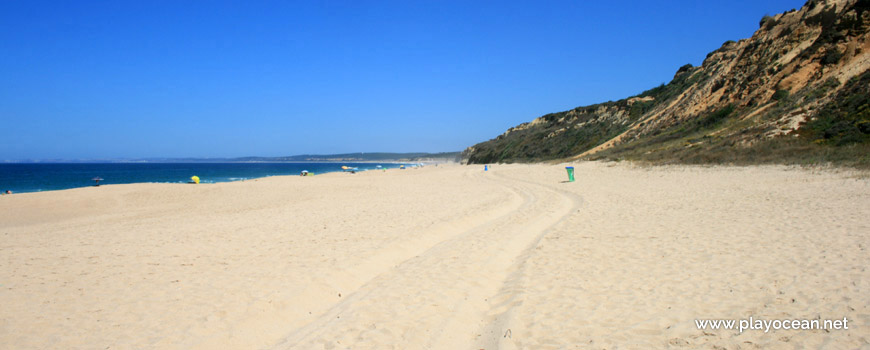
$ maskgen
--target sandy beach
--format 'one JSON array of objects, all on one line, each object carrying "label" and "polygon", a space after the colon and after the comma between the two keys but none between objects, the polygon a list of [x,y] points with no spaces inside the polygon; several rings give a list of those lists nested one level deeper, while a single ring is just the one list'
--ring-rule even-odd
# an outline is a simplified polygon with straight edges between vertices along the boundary
[{"label": "sandy beach", "polygon": [[[414,169],[281,177],[205,185],[163,184],[116,185],[0,196],[0,349],[597,349],[722,348],[727,349],[870,348],[870,177],[848,170],[812,170],[784,167],[642,167],[629,164],[587,162],[576,164],[577,182],[567,182],[564,165],[496,165],[484,173],[483,166],[440,165]],[[765,319],[848,319],[848,330],[699,330],[698,319]]]}]

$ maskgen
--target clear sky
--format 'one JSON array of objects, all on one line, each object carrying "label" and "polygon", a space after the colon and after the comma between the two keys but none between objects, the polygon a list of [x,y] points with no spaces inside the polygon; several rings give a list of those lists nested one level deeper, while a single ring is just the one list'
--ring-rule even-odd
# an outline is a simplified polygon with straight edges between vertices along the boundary
[{"label": "clear sky", "polygon": [[281,156],[308,153],[458,151],[546,113],[627,97],[670,80],[679,66],[688,63],[696,65],[725,41],[751,37],[763,15],[780,13],[804,5],[797,0],[738,1],[364,1],[69,1],[5,0],[0,7],[0,159]]}]

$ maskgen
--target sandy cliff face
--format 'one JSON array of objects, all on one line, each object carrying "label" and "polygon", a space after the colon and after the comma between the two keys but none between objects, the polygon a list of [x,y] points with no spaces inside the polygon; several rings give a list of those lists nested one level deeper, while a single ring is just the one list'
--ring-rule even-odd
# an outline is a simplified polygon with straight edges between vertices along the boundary
[{"label": "sandy cliff face", "polygon": [[844,98],[842,90],[854,90],[854,84],[866,84],[861,78],[870,67],[870,0],[810,0],[801,9],[762,18],[759,28],[751,38],[727,42],[708,55],[700,67],[686,65],[679,69],[670,83],[620,101],[576,108],[569,111],[549,114],[510,129],[495,139],[475,145],[465,151],[465,158],[472,163],[522,161],[590,157],[643,150],[644,154],[674,147],[688,147],[715,143],[727,139],[729,147],[747,147],[770,138],[796,136],[798,131],[835,100]]}]

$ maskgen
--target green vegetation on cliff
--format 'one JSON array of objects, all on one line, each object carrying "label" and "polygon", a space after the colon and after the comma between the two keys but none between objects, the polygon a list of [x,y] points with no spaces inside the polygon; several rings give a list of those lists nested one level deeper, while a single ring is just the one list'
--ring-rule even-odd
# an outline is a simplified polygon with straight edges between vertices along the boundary
[{"label": "green vegetation on cliff", "polygon": [[[756,138],[756,142],[741,144],[741,139],[748,134],[762,135],[773,130],[755,125],[742,129],[737,135],[719,136],[724,131],[740,127],[748,122],[729,117],[735,111],[731,109],[714,111],[695,122],[683,123],[661,131],[658,135],[619,145],[589,157],[594,160],[632,160],[662,164],[685,163],[691,164],[722,163],[746,165],[751,164],[797,164],[806,165],[830,163],[863,168],[870,167],[870,70],[846,83],[841,90],[815,113],[815,117],[801,124],[795,135]],[[829,81],[811,89],[806,89],[795,96],[783,97],[762,119],[776,118],[802,101],[812,100],[835,84]],[[703,122],[717,120],[714,124]],[[709,127],[717,124],[722,127]]]},{"label": "green vegetation on cliff", "polygon": [[[599,145],[624,132],[635,122],[662,102],[672,99],[688,87],[708,77],[700,73],[691,74],[692,64],[687,64],[680,68],[671,82],[646,91],[634,97],[617,101],[579,107],[568,111],[548,114],[537,119],[533,125],[521,125],[490,141],[476,145],[473,152],[465,151],[469,163],[524,162],[558,159],[572,156]],[[566,126],[569,122],[572,126]]]},{"label": "green vegetation on cliff", "polygon": [[709,53],[700,67],[685,65],[679,68],[671,81],[632,97],[545,115],[510,129],[496,138],[470,147],[462,154],[468,163],[521,162],[576,159],[634,160],[658,163],[805,164],[831,163],[870,168],[870,50],[862,50],[870,36],[870,0],[847,0],[833,4],[822,1],[810,0],[803,8],[772,16],[762,17],[759,28],[751,38],[738,41],[726,41],[720,48]]}]

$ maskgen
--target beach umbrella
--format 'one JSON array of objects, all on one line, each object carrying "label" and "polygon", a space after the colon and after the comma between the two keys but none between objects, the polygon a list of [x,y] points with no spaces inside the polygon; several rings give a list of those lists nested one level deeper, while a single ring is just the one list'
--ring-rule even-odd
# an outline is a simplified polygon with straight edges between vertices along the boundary
[{"label": "beach umbrella", "polygon": [[191,179],[194,182],[192,183],[199,184],[200,182],[200,178],[197,176],[192,176]]},{"label": "beach umbrella", "polygon": [[99,177],[95,177],[91,179],[94,181],[95,181],[95,186],[99,186],[99,181],[102,181],[103,179]]},{"label": "beach umbrella", "polygon": [[348,168],[349,167],[345,166],[340,167],[344,170],[348,170]]}]

